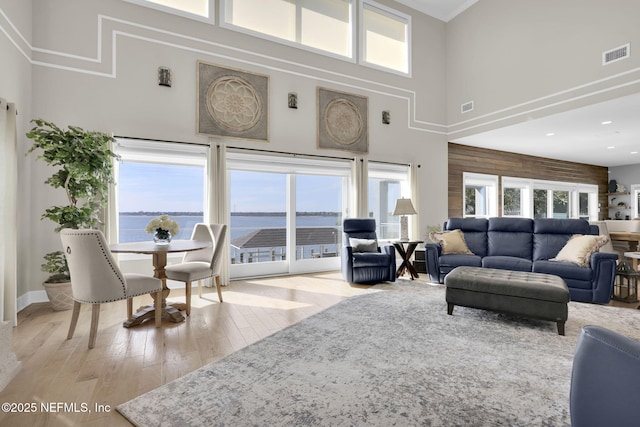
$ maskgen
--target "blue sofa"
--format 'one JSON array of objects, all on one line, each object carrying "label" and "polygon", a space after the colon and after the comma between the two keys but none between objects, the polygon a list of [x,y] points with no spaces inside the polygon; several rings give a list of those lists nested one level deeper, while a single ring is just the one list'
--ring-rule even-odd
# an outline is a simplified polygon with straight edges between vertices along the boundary
[{"label": "blue sofa", "polygon": [[469,266],[552,274],[564,279],[570,292],[571,299],[575,301],[598,303],[608,303],[611,297],[615,276],[617,255],[612,253],[596,252],[591,255],[589,266],[583,267],[567,262],[548,261],[556,256],[573,234],[598,235],[598,227],[580,219],[549,219],[503,218],[452,218],[445,222],[443,230],[461,230],[468,247],[473,254],[442,254],[440,244],[425,242],[425,255],[428,274],[432,282],[443,283],[446,275],[457,266]]}]

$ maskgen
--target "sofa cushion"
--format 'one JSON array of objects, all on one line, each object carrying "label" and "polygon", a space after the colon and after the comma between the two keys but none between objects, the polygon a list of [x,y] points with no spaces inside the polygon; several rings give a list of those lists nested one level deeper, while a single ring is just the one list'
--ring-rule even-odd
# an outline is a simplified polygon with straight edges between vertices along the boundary
[{"label": "sofa cushion", "polygon": [[354,253],[373,252],[378,252],[378,247],[376,239],[369,239],[349,238],[349,243],[352,248]]},{"label": "sofa cushion", "polygon": [[596,251],[605,244],[609,240],[607,236],[577,235],[573,235],[560,251],[556,257],[550,259],[550,261],[562,261],[571,262],[583,267],[588,267],[591,254]]},{"label": "sofa cushion", "polygon": [[559,276],[566,279],[572,279],[582,281],[590,281],[592,278],[593,270],[587,267],[581,267],[573,263],[567,262],[560,262],[554,261],[542,260],[533,262],[533,272],[551,274]]},{"label": "sofa cushion", "polygon": [[487,255],[487,236],[488,220],[484,218],[450,218],[445,224],[444,230],[452,230],[459,229],[464,233],[465,241],[470,251],[474,254],[482,257]]},{"label": "sofa cushion", "polygon": [[460,229],[456,230],[442,232],[432,233],[431,239],[438,242],[442,249],[442,254],[473,254],[467,246],[463,232]]},{"label": "sofa cushion", "polygon": [[492,268],[497,269],[518,271],[531,272],[532,270],[532,261],[529,259],[507,256],[487,256],[482,259],[482,267],[487,268]]},{"label": "sofa cushion", "polygon": [[533,244],[533,220],[526,218],[490,218],[488,226],[487,238],[488,256],[503,256],[521,258],[531,260],[533,252],[532,248]]},{"label": "sofa cushion", "polygon": [[547,260],[556,256],[564,246],[572,235],[577,234],[590,235],[592,232],[590,225],[586,220],[570,219],[556,219],[544,218],[544,219],[534,219],[533,254],[533,261],[542,260]]},{"label": "sofa cushion", "polygon": [[453,254],[449,255],[443,255],[439,257],[439,262],[440,266],[447,267],[467,266],[482,267],[482,257],[475,255]]}]

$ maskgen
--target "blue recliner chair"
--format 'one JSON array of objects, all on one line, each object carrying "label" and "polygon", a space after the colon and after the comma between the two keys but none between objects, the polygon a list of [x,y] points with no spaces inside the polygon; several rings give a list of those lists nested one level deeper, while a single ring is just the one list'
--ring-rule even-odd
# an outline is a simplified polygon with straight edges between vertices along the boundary
[{"label": "blue recliner chair", "polygon": [[640,425],[640,416],[638,412],[638,400],[640,396],[640,343],[615,332],[598,326],[585,326],[582,330],[577,345],[572,370],[570,398],[571,427],[591,427],[610,426],[623,427]]},{"label": "blue recliner chair", "polygon": [[341,266],[344,279],[350,283],[371,283],[396,280],[396,265],[395,248],[391,246],[378,247],[375,218],[353,218],[344,220],[343,227],[344,247],[342,253]]}]

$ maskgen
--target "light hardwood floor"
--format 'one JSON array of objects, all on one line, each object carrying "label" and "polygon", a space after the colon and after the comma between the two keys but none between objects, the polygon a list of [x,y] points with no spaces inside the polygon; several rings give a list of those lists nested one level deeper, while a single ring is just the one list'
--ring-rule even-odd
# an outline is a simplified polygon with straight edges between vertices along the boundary
[{"label": "light hardwood floor", "polygon": [[[87,349],[91,307],[83,305],[74,337],[66,341],[71,311],[53,312],[48,303],[32,304],[18,314],[18,327],[14,329],[14,350],[22,365],[21,370],[0,394],[0,403],[35,404],[37,410],[32,413],[0,413],[0,426],[126,426],[131,425],[115,411],[115,406],[182,376],[206,364],[221,358],[364,290],[369,286],[353,286],[345,282],[338,272],[236,281],[223,288],[224,303],[219,304],[214,288],[205,288],[202,300],[194,291],[192,312],[185,322],[176,324],[165,322],[159,330],[150,322],[129,329],[121,327],[126,315],[126,305],[124,301],[102,305],[96,345],[92,350]],[[168,300],[183,301],[184,289],[173,289]],[[134,308],[148,303],[152,300],[147,296],[134,299]],[[96,411],[96,405],[109,406],[110,410]],[[58,413],[51,410],[66,402],[68,408],[60,407]],[[49,411],[43,411],[41,405],[50,405]],[[91,412],[83,412],[83,403]]]}]

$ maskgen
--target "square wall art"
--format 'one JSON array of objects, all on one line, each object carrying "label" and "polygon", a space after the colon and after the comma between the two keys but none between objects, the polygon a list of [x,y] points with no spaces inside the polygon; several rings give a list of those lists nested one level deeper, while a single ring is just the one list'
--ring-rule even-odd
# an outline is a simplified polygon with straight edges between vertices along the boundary
[{"label": "square wall art", "polygon": [[318,130],[317,143],[319,148],[328,149],[334,149],[362,153],[368,153],[368,98],[318,87],[317,92],[317,108]]},{"label": "square wall art", "polygon": [[198,97],[197,114],[197,132],[201,134],[262,141],[269,141],[269,76],[233,69],[198,61],[197,66]]}]

